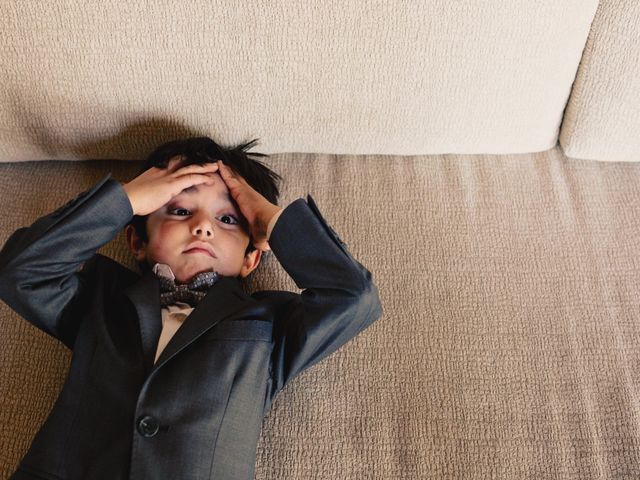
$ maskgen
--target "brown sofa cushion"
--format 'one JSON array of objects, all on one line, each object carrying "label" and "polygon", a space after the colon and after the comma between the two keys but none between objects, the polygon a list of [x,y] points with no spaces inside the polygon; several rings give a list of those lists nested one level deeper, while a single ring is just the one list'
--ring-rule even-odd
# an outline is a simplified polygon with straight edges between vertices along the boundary
[{"label": "brown sofa cushion", "polygon": [[[640,387],[637,366],[640,362],[640,241],[640,165],[567,160],[559,149],[529,155],[349,156],[301,154],[277,154],[264,161],[284,177],[282,206],[310,192],[327,220],[359,261],[371,270],[386,312],[380,320],[331,356],[298,376],[276,399],[264,422],[257,458],[257,478],[408,478],[633,478],[640,469],[637,404]],[[4,456],[0,474],[3,478],[14,468],[55,401],[71,357],[64,346],[32,327],[0,302],[0,324],[3,341],[0,418]],[[4,207],[1,242],[15,229],[54,209],[111,171],[116,179],[129,181],[138,164],[117,161],[73,162],[51,161],[0,165],[0,194]],[[273,256],[265,258],[247,288],[299,290]],[[121,236],[100,251],[134,268]]]}]

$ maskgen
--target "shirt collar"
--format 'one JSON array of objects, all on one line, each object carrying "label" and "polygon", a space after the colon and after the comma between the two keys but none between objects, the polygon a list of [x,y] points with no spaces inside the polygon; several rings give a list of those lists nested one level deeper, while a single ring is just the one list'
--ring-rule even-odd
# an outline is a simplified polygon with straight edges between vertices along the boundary
[{"label": "shirt collar", "polygon": [[168,264],[161,263],[157,262],[153,267],[152,270],[155,275],[167,278],[175,282],[175,276],[172,270]]}]

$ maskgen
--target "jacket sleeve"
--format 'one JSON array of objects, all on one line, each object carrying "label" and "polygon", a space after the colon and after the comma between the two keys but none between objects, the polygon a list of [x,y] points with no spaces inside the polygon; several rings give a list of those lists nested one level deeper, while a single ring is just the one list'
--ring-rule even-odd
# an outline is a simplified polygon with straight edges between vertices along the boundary
[{"label": "jacket sleeve", "polygon": [[121,184],[108,173],[95,185],[77,196],[53,212],[37,219],[31,226],[19,228],[6,241],[0,252],[0,299],[31,324],[59,340],[72,350],[82,311],[88,307],[91,270],[94,264],[96,250],[114,238],[133,216],[132,206]]},{"label": "jacket sleeve", "polygon": [[301,197],[285,208],[276,222],[269,239],[270,248],[280,263],[300,289],[304,289],[300,295],[289,292],[289,300],[274,321],[274,343],[271,362],[272,386],[267,400],[269,405],[276,394],[298,374],[331,354],[379,318],[383,312],[378,293],[370,272],[351,255],[346,246],[321,215],[311,195],[307,195],[307,202]]}]

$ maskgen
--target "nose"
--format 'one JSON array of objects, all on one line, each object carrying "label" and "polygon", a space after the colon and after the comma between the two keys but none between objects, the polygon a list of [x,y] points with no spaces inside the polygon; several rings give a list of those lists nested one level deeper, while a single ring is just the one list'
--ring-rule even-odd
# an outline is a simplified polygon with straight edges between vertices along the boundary
[{"label": "nose", "polygon": [[211,222],[206,215],[199,215],[193,217],[193,222],[191,226],[191,231],[194,236],[203,236],[209,238],[213,238],[213,226]]}]

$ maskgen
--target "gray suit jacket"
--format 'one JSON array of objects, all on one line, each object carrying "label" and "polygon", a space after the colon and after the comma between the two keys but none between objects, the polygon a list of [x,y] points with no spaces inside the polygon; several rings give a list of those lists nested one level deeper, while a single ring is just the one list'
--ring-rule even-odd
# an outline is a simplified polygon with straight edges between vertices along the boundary
[{"label": "gray suit jacket", "polygon": [[239,278],[223,277],[213,285],[176,333],[154,365],[153,360],[161,329],[158,278],[151,272],[142,276],[95,251],[114,238],[134,214],[122,185],[108,174],[89,190],[83,192],[62,207],[11,234],[0,253],[0,298],[31,324],[60,340],[74,352],[62,392],[11,479],[81,480],[253,479],[261,423],[277,393],[302,371],[331,354],[382,315],[381,303],[370,272],[351,256],[344,244],[323,218],[310,195],[288,204],[274,226],[269,242],[272,252],[303,294],[281,291],[261,291],[246,295]]}]

